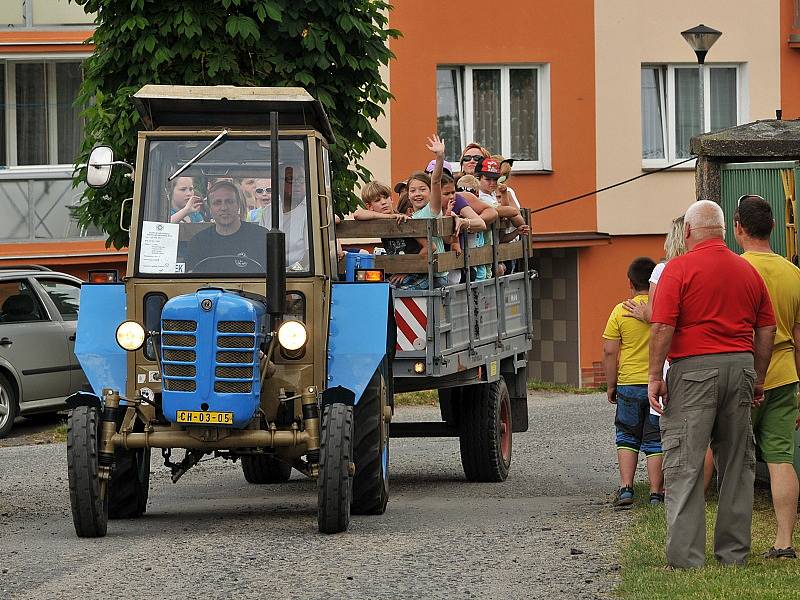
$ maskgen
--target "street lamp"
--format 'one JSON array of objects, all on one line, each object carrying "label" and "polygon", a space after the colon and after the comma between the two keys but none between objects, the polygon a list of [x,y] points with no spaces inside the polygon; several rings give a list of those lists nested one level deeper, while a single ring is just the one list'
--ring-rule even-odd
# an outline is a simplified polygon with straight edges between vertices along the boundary
[{"label": "street lamp", "polygon": [[722,34],[721,32],[701,24],[680,33],[697,55],[698,67],[699,89],[699,121],[701,134],[705,132],[704,121],[704,87],[703,66],[708,51]]}]

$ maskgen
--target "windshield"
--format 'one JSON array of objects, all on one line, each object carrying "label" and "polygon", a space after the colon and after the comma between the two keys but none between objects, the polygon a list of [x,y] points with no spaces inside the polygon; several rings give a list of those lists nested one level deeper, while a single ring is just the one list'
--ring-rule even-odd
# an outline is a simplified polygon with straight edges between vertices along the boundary
[{"label": "windshield", "polygon": [[169,177],[193,158],[214,139],[213,135],[207,138],[152,140],[148,143],[146,177],[141,205],[137,250],[137,272],[142,275],[166,274],[190,277],[194,275],[214,276],[264,275],[266,262],[265,230],[271,227],[271,202],[280,202],[281,215],[279,225],[286,235],[286,266],[289,273],[309,272],[310,256],[308,240],[309,198],[310,189],[307,184],[307,149],[305,139],[280,139],[279,185],[272,186],[270,141],[261,139],[225,139],[171,181]]}]

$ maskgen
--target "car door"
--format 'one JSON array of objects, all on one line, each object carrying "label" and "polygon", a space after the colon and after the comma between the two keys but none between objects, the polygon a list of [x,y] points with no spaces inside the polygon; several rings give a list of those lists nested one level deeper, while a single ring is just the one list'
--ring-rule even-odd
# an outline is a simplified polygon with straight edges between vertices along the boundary
[{"label": "car door", "polygon": [[41,408],[47,405],[46,399],[65,396],[69,390],[71,369],[66,337],[60,320],[54,320],[34,290],[30,278],[0,279],[0,360],[8,364],[17,375],[21,385],[20,409]]},{"label": "car door", "polygon": [[62,326],[66,340],[71,369],[70,378],[69,393],[80,391],[84,385],[88,383],[74,352],[77,323],[80,300],[80,283],[66,278],[42,277],[36,277],[35,281],[40,285],[48,300],[53,304],[54,316],[60,317]]}]

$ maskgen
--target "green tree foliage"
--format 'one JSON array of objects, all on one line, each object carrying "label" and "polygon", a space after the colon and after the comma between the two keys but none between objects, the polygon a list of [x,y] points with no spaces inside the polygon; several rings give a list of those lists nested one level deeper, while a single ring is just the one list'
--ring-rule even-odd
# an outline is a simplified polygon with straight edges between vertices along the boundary
[{"label": "green tree foliage", "polygon": [[[353,190],[359,179],[367,181],[371,173],[358,163],[370,146],[385,147],[385,142],[372,126],[370,120],[378,117],[390,95],[379,74],[380,65],[386,65],[392,56],[386,42],[400,33],[388,28],[388,3],[378,0],[73,0],[87,11],[97,13],[97,28],[92,38],[96,50],[85,62],[85,77],[78,102],[85,104],[86,134],[78,161],[85,162],[92,147],[99,143],[111,145],[118,160],[135,161],[137,131],[142,125],[129,97],[145,84],[272,86],[302,86],[323,103],[338,141],[331,150],[334,202],[338,212],[350,211],[358,202]],[[118,168],[109,186],[101,190],[87,189],[76,213],[82,225],[95,224],[108,233],[108,244],[118,248],[128,244],[128,234],[119,228],[119,211],[123,199],[132,195],[132,181]],[[85,169],[77,175],[76,184],[85,180]]]}]

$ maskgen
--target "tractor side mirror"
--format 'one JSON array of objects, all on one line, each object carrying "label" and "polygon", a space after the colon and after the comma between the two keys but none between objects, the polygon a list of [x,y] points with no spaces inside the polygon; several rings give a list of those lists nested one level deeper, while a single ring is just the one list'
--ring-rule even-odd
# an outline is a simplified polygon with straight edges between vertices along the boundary
[{"label": "tractor side mirror", "polygon": [[88,186],[95,189],[105,187],[108,183],[111,176],[114,158],[112,149],[107,146],[96,146],[91,152],[87,166],[87,175],[86,180]]}]

